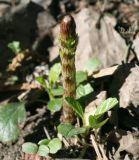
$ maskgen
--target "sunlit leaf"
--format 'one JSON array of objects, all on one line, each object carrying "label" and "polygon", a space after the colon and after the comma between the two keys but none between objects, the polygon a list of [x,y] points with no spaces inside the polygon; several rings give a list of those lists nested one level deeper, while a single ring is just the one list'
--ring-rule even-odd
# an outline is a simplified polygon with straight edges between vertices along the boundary
[{"label": "sunlit leaf", "polygon": [[99,115],[103,114],[111,109],[116,105],[118,104],[118,100],[115,98],[108,98],[108,99],[104,101],[98,106],[96,111],[95,114],[95,115]]},{"label": "sunlit leaf", "polygon": [[58,132],[63,135],[63,136],[67,138],[80,134],[85,133],[86,129],[84,128],[75,128],[73,125],[69,124],[60,124],[58,127]]},{"label": "sunlit leaf", "polygon": [[49,149],[48,146],[44,145],[40,145],[37,153],[39,156],[47,157],[49,153]]},{"label": "sunlit leaf", "polygon": [[38,149],[38,147],[35,143],[27,142],[23,144],[22,147],[22,151],[29,154],[33,154],[37,153]]},{"label": "sunlit leaf", "polygon": [[49,86],[47,81],[45,80],[43,76],[38,76],[40,77],[36,77],[36,79],[41,85],[44,89],[48,90]]},{"label": "sunlit leaf", "polygon": [[21,50],[20,46],[20,42],[18,41],[14,41],[8,44],[8,49],[9,47],[12,51],[13,52],[16,54],[20,52]]},{"label": "sunlit leaf", "polygon": [[88,83],[85,85],[79,85],[77,89],[76,90],[76,94],[77,98],[80,98],[87,95],[92,92],[93,92],[93,90],[92,86]]},{"label": "sunlit leaf", "polygon": [[60,140],[57,138],[52,139],[49,143],[48,146],[50,150],[50,153],[54,154],[62,148],[62,144]]},{"label": "sunlit leaf", "polygon": [[49,145],[47,144],[51,141],[48,139],[43,139],[39,141],[38,144],[41,145]]},{"label": "sunlit leaf", "polygon": [[55,98],[57,99],[53,99],[49,101],[47,107],[50,111],[54,113],[55,112],[59,111],[61,109],[62,105],[62,99],[60,98]]},{"label": "sunlit leaf", "polygon": [[58,80],[61,72],[61,64],[59,63],[57,63],[53,65],[50,70],[48,78],[50,83],[53,84]]}]

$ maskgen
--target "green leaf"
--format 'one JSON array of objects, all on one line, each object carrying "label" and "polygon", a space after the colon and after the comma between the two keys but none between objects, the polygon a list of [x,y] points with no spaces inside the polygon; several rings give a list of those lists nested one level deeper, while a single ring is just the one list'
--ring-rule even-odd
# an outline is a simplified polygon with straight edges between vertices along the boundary
[{"label": "green leaf", "polygon": [[40,77],[36,77],[36,79],[46,91],[48,90],[49,86],[48,81],[45,80],[43,76],[38,76]]},{"label": "green leaf", "polygon": [[22,151],[29,154],[33,154],[37,153],[38,149],[38,147],[35,143],[27,142],[23,144],[22,147]]},{"label": "green leaf", "polygon": [[8,44],[8,49],[9,47],[12,51],[13,52],[16,54],[20,52],[21,50],[20,46],[20,42],[18,41],[14,41]]},{"label": "green leaf", "polygon": [[77,89],[76,90],[76,94],[77,98],[80,98],[92,92],[93,92],[93,90],[92,86],[88,83],[85,85],[79,85]]},{"label": "green leaf", "polygon": [[54,96],[61,96],[63,94],[63,90],[64,91],[62,86],[58,86],[57,88],[52,89],[52,92]]},{"label": "green leaf", "polygon": [[49,145],[47,144],[51,141],[48,139],[43,139],[39,141],[38,144],[41,145]]},{"label": "green leaf", "polygon": [[66,101],[72,108],[81,119],[82,117],[82,121],[84,118],[84,114],[83,109],[79,102],[78,101],[71,97],[66,97],[65,99]]},{"label": "green leaf", "polygon": [[62,148],[62,144],[60,140],[57,138],[52,139],[49,143],[48,146],[50,150],[50,153],[54,154]]},{"label": "green leaf", "polygon": [[107,118],[101,122],[98,122],[98,119],[94,116],[90,115],[89,118],[89,123],[90,127],[95,128],[95,129],[100,128],[104,125],[106,124],[109,119],[110,118]]},{"label": "green leaf", "polygon": [[73,125],[69,124],[60,124],[58,127],[58,132],[63,135],[63,136],[67,138],[80,134],[85,133],[86,129],[84,128],[75,128]]},{"label": "green leaf", "polygon": [[54,84],[59,78],[61,71],[61,64],[59,63],[57,63],[53,65],[50,70],[49,74],[48,79],[51,84]]},{"label": "green leaf", "polygon": [[76,74],[76,84],[77,86],[84,81],[87,80],[87,72],[81,71],[77,71]]},{"label": "green leaf", "polygon": [[62,99],[60,98],[56,98],[58,99],[53,99],[49,101],[47,107],[50,111],[54,113],[55,112],[59,111],[61,109],[62,105]]},{"label": "green leaf", "polygon": [[70,124],[60,124],[57,128],[59,133],[63,135],[64,137],[68,137],[68,133],[74,128],[74,126]]},{"label": "green leaf", "polygon": [[69,132],[67,137],[71,137],[79,134],[85,133],[86,129],[84,128],[74,128]]},{"label": "green leaf", "polygon": [[95,116],[90,115],[89,118],[89,124],[92,128],[93,127],[97,124],[97,118],[96,120]]},{"label": "green leaf", "polygon": [[26,111],[25,113],[25,108],[24,103],[11,103],[1,106],[0,107],[0,141],[4,142],[15,141],[17,138],[20,132],[20,130],[18,126],[20,123],[24,121],[26,116],[25,115]]},{"label": "green leaf", "polygon": [[88,60],[85,65],[85,68],[84,68],[87,72],[91,72],[91,73],[97,69],[97,66],[98,68],[101,64],[100,60],[97,58],[92,58]]},{"label": "green leaf", "polygon": [[47,157],[49,153],[49,148],[45,145],[40,145],[37,153],[39,156]]},{"label": "green leaf", "polygon": [[98,106],[96,111],[95,114],[95,115],[99,115],[103,114],[111,109],[116,105],[118,104],[118,100],[115,98],[109,98],[103,102]]}]

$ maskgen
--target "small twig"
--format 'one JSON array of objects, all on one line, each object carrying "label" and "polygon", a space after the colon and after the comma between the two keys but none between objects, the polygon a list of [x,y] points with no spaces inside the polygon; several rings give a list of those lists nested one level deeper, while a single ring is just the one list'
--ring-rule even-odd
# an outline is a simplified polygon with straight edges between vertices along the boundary
[{"label": "small twig", "polygon": [[47,129],[45,128],[47,127],[43,127],[45,133],[48,139],[51,140],[51,138],[49,134]]},{"label": "small twig", "polygon": [[66,147],[66,148],[70,148],[68,147],[70,146],[67,140],[63,137],[62,140],[64,144]]},{"label": "small twig", "polygon": [[101,151],[103,158],[103,160],[108,160],[107,156],[106,156],[103,148],[101,144],[99,144],[99,147]]},{"label": "small twig", "polygon": [[29,122],[31,122],[38,118],[42,117],[43,115],[44,113],[45,115],[45,111],[43,112],[39,112],[39,113],[29,117],[26,119],[26,123]]},{"label": "small twig", "polygon": [[97,155],[99,160],[103,160],[103,157],[102,157],[98,146],[95,140],[95,138],[93,134],[91,134],[90,137],[91,141]]},{"label": "small twig", "polygon": [[14,86],[10,85],[0,86],[0,92],[14,91],[23,90],[27,90],[36,89],[40,88],[38,84],[34,83],[29,83],[31,84],[27,83],[21,83],[23,84],[12,85]]}]

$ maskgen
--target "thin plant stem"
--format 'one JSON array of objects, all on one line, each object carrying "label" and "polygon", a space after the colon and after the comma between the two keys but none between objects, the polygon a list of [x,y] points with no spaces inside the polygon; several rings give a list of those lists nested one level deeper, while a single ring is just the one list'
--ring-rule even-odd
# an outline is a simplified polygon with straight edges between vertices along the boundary
[{"label": "thin plant stem", "polygon": [[76,96],[76,79],[75,58],[75,54],[78,38],[78,37],[75,30],[76,30],[76,27],[75,22],[72,16],[70,15],[66,15],[61,22],[60,26],[60,30],[59,43],[60,44],[59,49],[61,61],[62,69],[62,80],[64,92],[63,95],[63,110],[61,118],[61,121],[64,123],[72,123],[76,121],[75,115],[71,107],[66,103],[65,98],[69,96],[75,98]]}]

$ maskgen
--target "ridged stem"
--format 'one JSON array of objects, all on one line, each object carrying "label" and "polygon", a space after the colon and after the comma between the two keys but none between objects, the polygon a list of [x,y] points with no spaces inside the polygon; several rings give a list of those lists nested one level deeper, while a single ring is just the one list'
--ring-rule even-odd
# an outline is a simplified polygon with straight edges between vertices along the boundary
[{"label": "ridged stem", "polygon": [[78,38],[78,37],[75,31],[76,30],[76,26],[73,17],[69,15],[68,15],[64,17],[60,25],[60,36],[59,40],[60,44],[59,50],[60,54],[62,69],[62,81],[64,90],[63,97],[63,110],[61,118],[61,121],[64,123],[73,123],[75,120],[75,115],[71,107],[66,103],[65,98],[66,97],[70,96],[71,97],[76,98],[76,78],[75,59],[75,54]]}]

